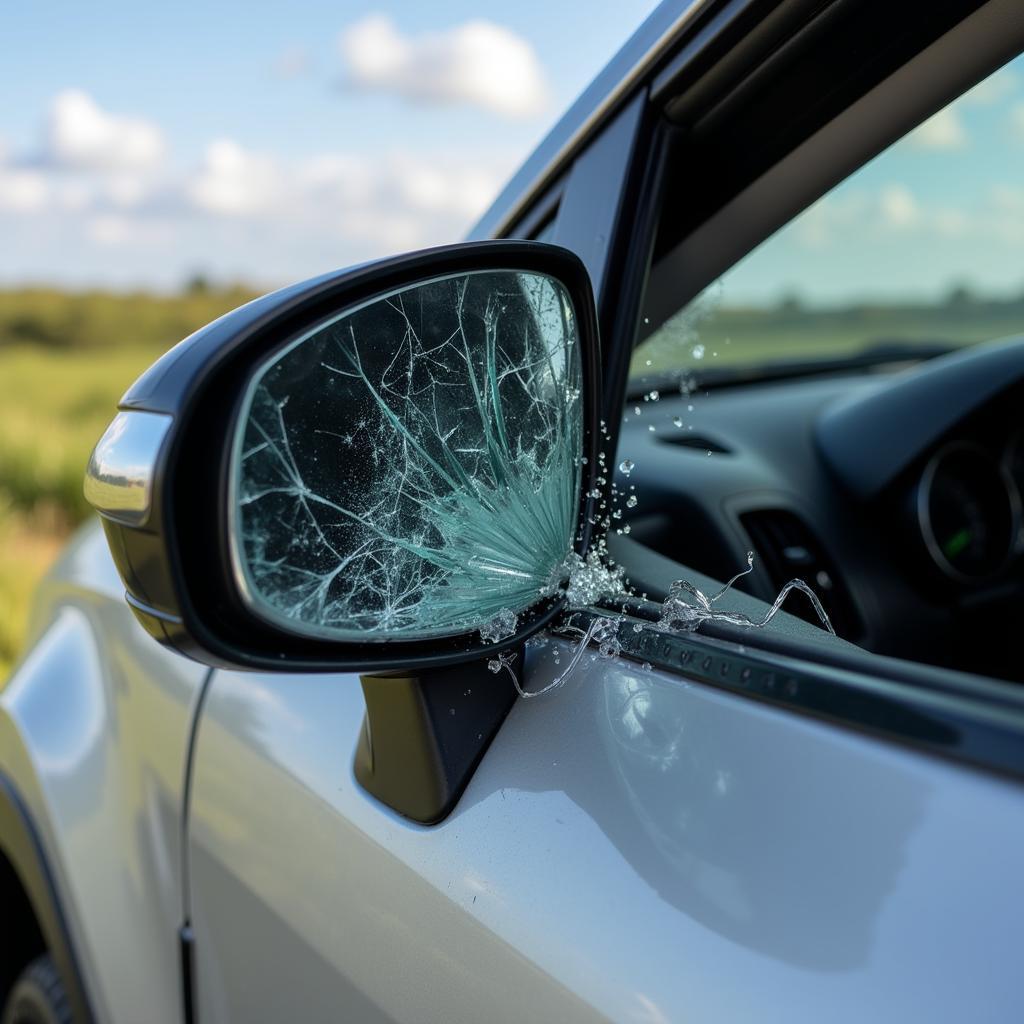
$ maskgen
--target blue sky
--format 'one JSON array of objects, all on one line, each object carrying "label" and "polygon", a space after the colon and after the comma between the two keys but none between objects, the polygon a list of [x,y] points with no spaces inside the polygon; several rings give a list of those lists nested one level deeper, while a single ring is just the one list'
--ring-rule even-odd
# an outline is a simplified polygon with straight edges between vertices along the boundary
[{"label": "blue sky", "polygon": [[[491,5],[459,0],[431,4],[311,1],[271,5],[182,1],[166,6],[109,0],[101,4],[14,4],[4,15],[4,59],[0,66],[0,285],[36,281],[74,285],[173,288],[193,272],[273,286],[373,256],[458,239],[555,120],[650,11],[654,0],[620,0],[602,5],[570,0]],[[791,291],[814,303],[878,297],[937,296],[960,281],[988,293],[1024,290],[1024,63],[1019,59],[839,187],[725,277],[725,297],[735,302],[769,302]]]},{"label": "blue sky", "polygon": [[943,297],[952,287],[964,285],[983,295],[1024,295],[1024,57],[1016,58],[864,167],[767,241],[722,279],[722,303],[758,303],[775,301],[781,294],[795,294],[813,305],[864,300],[932,300]]},{"label": "blue sky", "polygon": [[272,5],[184,2],[161,5],[106,0],[103,4],[59,3],[13,5],[4,15],[4,59],[0,66],[0,203],[0,284],[30,280],[88,284],[172,286],[193,270],[275,284],[398,249],[457,239],[567,106],[656,5],[648,0],[617,0],[600,7],[577,0],[490,5],[460,0],[432,3],[302,2]]}]

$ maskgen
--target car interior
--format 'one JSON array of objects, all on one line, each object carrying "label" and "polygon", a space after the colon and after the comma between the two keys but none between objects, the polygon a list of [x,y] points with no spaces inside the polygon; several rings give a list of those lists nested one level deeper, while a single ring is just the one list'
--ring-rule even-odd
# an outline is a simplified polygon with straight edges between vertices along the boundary
[{"label": "car interior", "polygon": [[[847,40],[850,46],[878,42],[875,86],[856,89],[837,50],[820,51],[796,79],[817,96],[788,139],[765,135],[768,105],[787,101],[785,82],[813,48],[779,49],[752,81],[665,84],[664,110],[677,127],[667,155],[664,194],[632,360],[616,461],[632,464],[616,483],[629,500],[613,530],[634,584],[655,601],[666,596],[669,562],[723,581],[740,571],[753,551],[755,569],[735,586],[769,603],[789,579],[802,578],[816,591],[840,638],[876,654],[1009,680],[1024,679],[1013,626],[1024,606],[1024,269],[1005,254],[1023,242],[1024,107],[1007,101],[1024,75],[1022,20],[1008,3],[992,2],[923,47],[910,18],[894,12],[892,40]],[[794,593],[785,610],[817,624],[810,600]],[[984,252],[982,223],[1003,248]],[[662,563],[641,569],[643,551]]]}]

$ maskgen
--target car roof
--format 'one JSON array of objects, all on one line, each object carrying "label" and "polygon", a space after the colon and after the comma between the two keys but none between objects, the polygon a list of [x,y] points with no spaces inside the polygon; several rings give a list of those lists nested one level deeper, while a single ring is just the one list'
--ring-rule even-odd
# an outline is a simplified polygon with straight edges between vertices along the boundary
[{"label": "car roof", "polygon": [[565,168],[576,153],[611,115],[628,99],[634,88],[659,62],[693,20],[711,4],[712,0],[663,0],[564,114],[511,179],[489,209],[469,232],[468,238],[499,237],[508,232],[530,204]]}]

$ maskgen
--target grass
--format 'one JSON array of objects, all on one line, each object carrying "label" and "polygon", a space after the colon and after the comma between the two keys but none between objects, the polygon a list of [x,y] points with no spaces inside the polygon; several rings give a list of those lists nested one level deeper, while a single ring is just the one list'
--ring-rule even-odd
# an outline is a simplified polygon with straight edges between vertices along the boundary
[{"label": "grass", "polygon": [[107,352],[85,351],[62,352],[21,345],[0,349],[0,488],[9,509],[27,513],[42,503],[61,509],[72,523],[80,520],[88,512],[82,493],[82,473],[91,449],[114,414],[118,399],[130,382],[160,354],[160,348],[134,347]]},{"label": "grass", "polygon": [[19,653],[33,590],[59,551],[69,532],[89,513],[82,492],[83,471],[91,449],[115,411],[118,399],[128,384],[159,354],[159,348],[135,347],[106,353],[94,351],[55,351],[22,344],[0,349],[0,687]]},{"label": "grass", "polygon": [[[704,299],[669,321],[635,349],[631,370],[636,376],[670,370],[732,365],[756,365],[763,362],[787,359],[833,358],[859,350],[872,343],[929,342],[957,345],[993,339],[1024,332],[1024,300],[991,301],[965,300],[933,305],[880,306],[860,305],[845,308],[811,309],[787,304],[772,308],[715,308],[713,300]],[[705,350],[699,362],[692,355],[697,343]]]},{"label": "grass", "polygon": [[160,354],[187,334],[253,296],[243,289],[198,290],[178,296],[111,295],[102,293],[70,294],[36,289],[0,293],[0,689],[20,652],[32,594],[73,528],[90,513],[82,493],[83,472],[92,447],[115,413],[118,400],[133,380]]}]

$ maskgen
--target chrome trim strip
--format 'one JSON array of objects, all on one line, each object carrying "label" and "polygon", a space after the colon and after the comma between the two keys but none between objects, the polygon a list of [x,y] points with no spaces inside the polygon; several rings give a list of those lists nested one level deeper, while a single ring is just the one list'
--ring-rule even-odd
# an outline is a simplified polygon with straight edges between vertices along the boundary
[{"label": "chrome trim strip", "polygon": [[105,517],[133,527],[145,525],[151,509],[153,483],[162,446],[173,420],[169,415],[137,411],[118,413],[95,446],[89,461],[83,486],[84,495],[95,510]]},{"label": "chrome trim strip", "polygon": [[[491,237],[503,236],[522,215],[537,193],[547,187],[586,139],[611,111],[639,82],[676,42],[683,31],[697,16],[713,4],[716,0],[692,0],[634,63],[626,73],[618,79],[582,120],[569,133],[545,164],[520,191],[497,221],[487,226]],[[469,237],[478,237],[478,231],[491,220],[489,210],[470,233]],[[549,134],[548,139],[556,135],[561,125],[560,121]],[[608,71],[617,62],[614,57],[604,70]],[[573,111],[571,107],[563,120],[567,119]],[[537,151],[545,147],[543,141]],[[657,11],[650,18],[657,17]]]},{"label": "chrome trim strip", "polygon": [[140,613],[164,623],[179,626],[183,624],[183,618],[172,613],[157,609],[133,596],[127,589],[124,596],[127,604],[138,614]]}]

